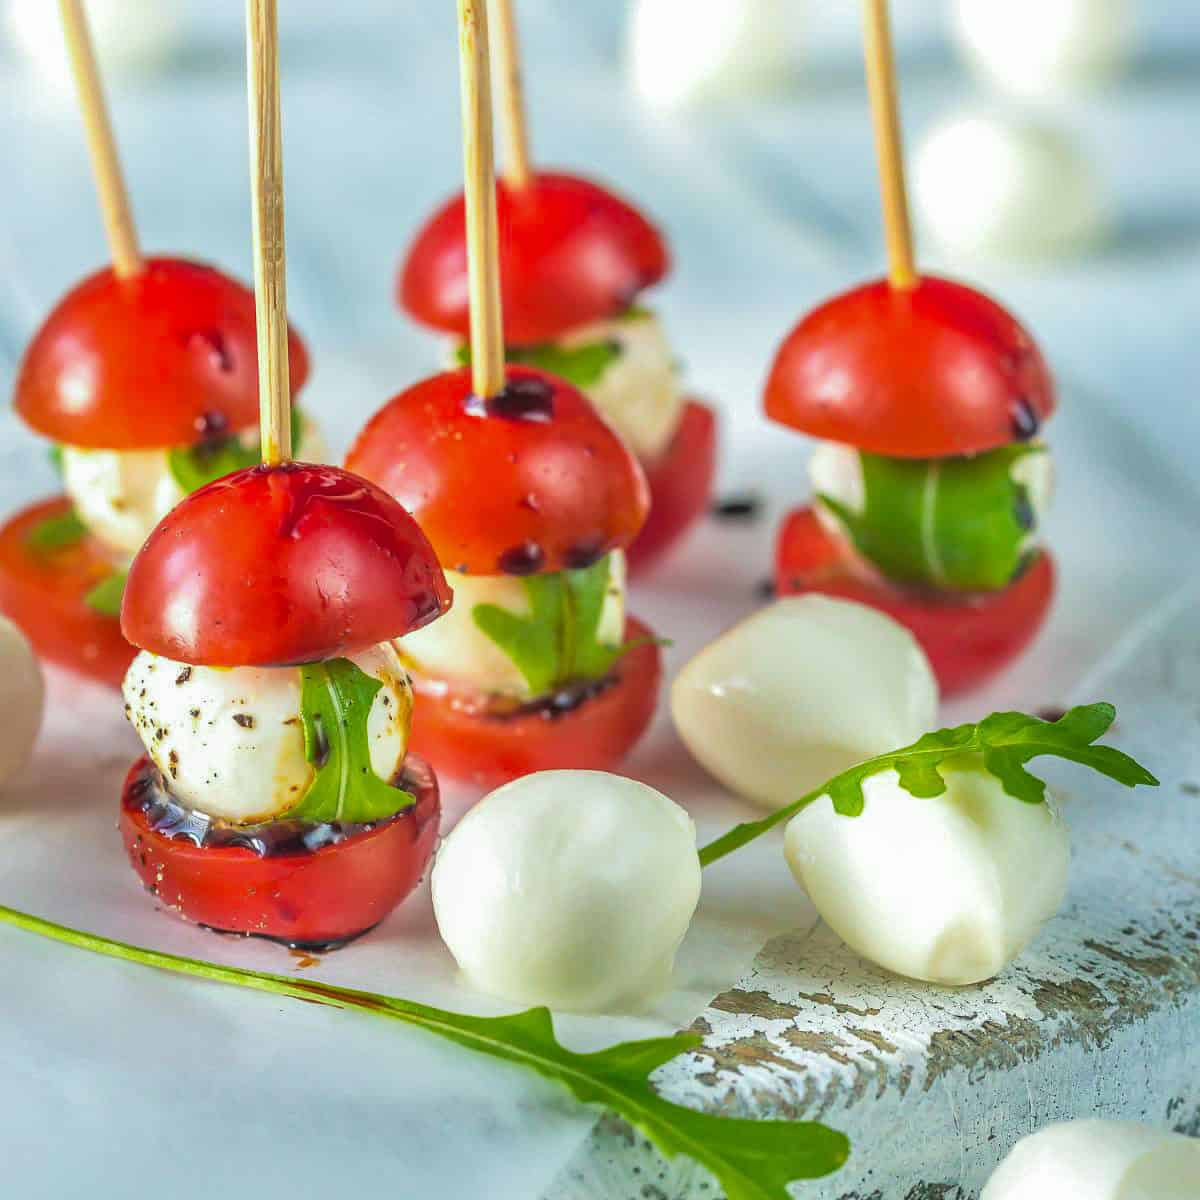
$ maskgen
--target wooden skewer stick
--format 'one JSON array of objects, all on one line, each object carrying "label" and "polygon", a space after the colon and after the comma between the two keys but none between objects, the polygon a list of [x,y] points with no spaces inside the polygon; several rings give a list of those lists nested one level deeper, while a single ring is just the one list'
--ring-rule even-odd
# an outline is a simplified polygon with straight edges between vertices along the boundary
[{"label": "wooden skewer stick", "polygon": [[493,25],[495,30],[503,116],[502,128],[504,133],[503,174],[507,183],[515,189],[523,189],[529,184],[532,174],[530,144],[524,92],[522,58],[513,0],[493,0]]},{"label": "wooden skewer stick", "polygon": [[253,239],[262,460],[271,466],[291,459],[291,421],[284,226],[282,140],[280,104],[277,0],[247,0],[247,44]]},{"label": "wooden skewer stick", "polygon": [[118,277],[125,278],[138,274],[143,264],[127,191],[120,164],[91,36],[81,0],[60,0],[60,13],[67,47],[77,88],[90,158],[114,271]]},{"label": "wooden skewer stick", "polygon": [[505,374],[493,140],[493,124],[486,0],[458,0],[466,224],[468,253],[471,330],[472,381],[475,394],[482,398],[494,397],[505,389]]},{"label": "wooden skewer stick", "polygon": [[909,214],[896,86],[895,67],[887,0],[864,0],[866,69],[875,133],[890,281],[894,288],[909,289],[915,286],[918,279],[914,259],[911,223]]}]

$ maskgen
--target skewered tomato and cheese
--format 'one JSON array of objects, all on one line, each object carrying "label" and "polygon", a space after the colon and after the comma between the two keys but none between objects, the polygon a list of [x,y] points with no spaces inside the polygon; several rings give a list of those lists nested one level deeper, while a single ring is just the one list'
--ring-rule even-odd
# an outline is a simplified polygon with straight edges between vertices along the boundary
[{"label": "skewered tomato and cheese", "polygon": [[[21,364],[14,400],[19,413],[34,430],[53,440],[66,496],[26,509],[0,531],[0,608],[22,626],[43,656],[117,684],[134,652],[120,635],[117,618],[125,569],[159,520],[186,495],[214,479],[258,461],[257,350],[253,293],[212,267],[178,259],[147,259],[138,275],[123,279],[107,268],[82,282],[53,310],[32,341]],[[323,456],[318,433],[298,411],[292,424],[297,443],[309,459]],[[290,337],[291,389],[294,396],[308,376],[307,356],[298,336]]]},{"label": "skewered tomato and cheese", "polygon": [[427,539],[399,504],[367,481],[335,468],[289,464],[239,471],[190,495],[158,526],[132,564],[122,606],[122,629],[140,651],[124,681],[126,709],[148,752],[129,772],[120,824],[133,867],[156,897],[188,919],[223,930],[266,936],[302,946],[342,943],[376,924],[412,889],[426,867],[437,832],[439,800],[433,772],[408,752],[413,690],[393,642],[448,610],[451,595]]},{"label": "skewered tomato and cheese", "polygon": [[486,402],[476,397],[466,369],[436,376],[395,397],[367,426],[348,455],[347,466],[388,490],[415,516],[432,542],[457,598],[444,620],[401,639],[400,652],[414,672],[420,697],[413,744],[442,771],[486,785],[548,767],[610,767],[637,741],[653,714],[660,673],[660,655],[643,625],[625,614],[625,547],[639,533],[648,505],[645,477],[626,447],[573,386],[529,367],[509,366],[504,391]]},{"label": "skewered tomato and cheese", "polygon": [[[542,369],[579,387],[640,459],[650,484],[652,508],[644,529],[630,549],[631,567],[647,561],[672,545],[707,506],[715,464],[715,422],[710,410],[682,393],[676,360],[657,314],[639,305],[641,293],[664,278],[670,266],[668,250],[659,231],[629,203],[589,180],[561,173],[537,172],[523,189],[499,181],[497,196],[505,338],[509,361]],[[398,299],[415,320],[455,338],[462,358],[470,329],[464,202],[460,194],[443,207],[418,235],[399,276]]]},{"label": "skewered tomato and cheese", "polygon": [[1055,584],[1052,561],[1038,541],[1039,524],[1052,488],[1052,456],[1037,435],[1056,405],[1051,373],[1030,336],[1012,316],[982,293],[946,280],[925,276],[909,291],[876,281],[835,298],[805,317],[786,339],[775,360],[765,393],[768,417],[819,438],[810,466],[816,504],[790,514],[780,532],[775,578],[779,593],[817,591],[871,603],[909,627],[928,654],[945,693],[974,686],[1016,656],[1037,632],[1049,609]]}]

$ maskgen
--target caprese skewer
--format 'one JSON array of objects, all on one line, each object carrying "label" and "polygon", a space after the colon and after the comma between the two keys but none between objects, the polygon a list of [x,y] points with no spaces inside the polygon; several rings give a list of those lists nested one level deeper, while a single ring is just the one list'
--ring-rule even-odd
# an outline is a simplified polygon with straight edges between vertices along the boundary
[{"label": "caprese skewer", "polygon": [[976,686],[1019,654],[1038,631],[1050,608],[1054,590],[1054,563],[1037,536],[1052,488],[1052,461],[1039,433],[1056,406],[1055,388],[1049,368],[1028,331],[987,295],[958,282],[917,274],[912,258],[885,0],[867,0],[868,74],[879,143],[890,275],[835,297],[804,317],[785,339],[772,366],[765,393],[767,416],[819,440],[810,464],[814,503],[787,516],[778,537],[775,572],[778,593],[820,592],[870,603],[909,627],[928,654],[945,694]]},{"label": "caprese skewer", "polygon": [[450,606],[450,592],[429,542],[402,507],[378,487],[341,469],[291,462],[276,29],[274,0],[248,0],[257,314],[263,341],[259,368],[264,464],[227,475],[188,496],[156,526],[130,567],[120,615],[123,633],[140,651],[124,679],[126,710],[146,747],[124,783],[119,825],[133,869],[161,903],[184,918],[222,931],[261,936],[304,947],[338,945],[376,925],[416,885],[432,854],[440,811],[436,780],[426,763],[407,753],[413,692],[393,642],[439,616]]},{"label": "caprese skewer", "polygon": [[652,718],[660,677],[660,653],[645,627],[625,613],[626,551],[645,522],[650,497],[642,470],[621,439],[571,383],[537,368],[505,363],[496,228],[487,50],[470,39],[486,36],[485,13],[475,4],[464,19],[465,215],[471,270],[471,318],[461,328],[471,337],[472,365],[427,379],[395,397],[366,425],[346,459],[347,468],[379,484],[411,512],[429,537],[458,599],[445,619],[401,640],[399,646],[421,699],[412,744],[442,772],[486,786],[543,768],[611,766],[629,750]]},{"label": "caprese skewer", "polygon": [[[644,292],[662,280],[670,268],[669,251],[659,230],[629,202],[589,178],[557,171],[535,170],[530,163],[515,22],[510,0],[496,2],[507,145],[504,176],[496,185],[505,339],[509,361],[545,370],[580,388],[636,454],[648,477],[652,501],[649,519],[628,552],[631,569],[652,561],[674,544],[708,506],[715,468],[716,428],[713,411],[682,391],[676,358],[657,314],[644,303]],[[461,193],[441,208],[419,232],[399,272],[398,303],[417,321],[454,339],[454,352],[460,363],[469,360],[470,310],[468,302],[465,203]]]}]

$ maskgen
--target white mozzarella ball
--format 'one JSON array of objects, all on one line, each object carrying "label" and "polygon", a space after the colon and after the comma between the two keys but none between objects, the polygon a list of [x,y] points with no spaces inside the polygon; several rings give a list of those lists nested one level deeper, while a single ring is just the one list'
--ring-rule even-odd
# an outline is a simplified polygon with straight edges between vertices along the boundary
[{"label": "white mozzarella ball", "polygon": [[1052,96],[1098,85],[1118,75],[1130,57],[1134,39],[1132,0],[974,0],[955,0],[952,19],[955,38],[970,63],[978,72],[1000,89],[1024,97]]},{"label": "white mozzarella ball", "polygon": [[[143,652],[133,661],[123,684],[127,712],[171,792],[182,804],[231,823],[247,824],[269,820],[296,806],[315,776],[306,756],[300,711],[301,679],[299,668],[223,668],[191,666]],[[391,644],[382,644],[349,658],[366,674],[382,682],[367,719],[371,766],[380,779],[390,782],[404,763],[413,700],[408,676]]]},{"label": "white mozzarella ball", "polygon": [[22,768],[29,757],[41,726],[44,704],[44,682],[38,661],[20,629],[5,617],[0,616],[0,787]]},{"label": "white mozzarella ball", "polygon": [[522,1005],[543,1004],[563,1010],[590,1011],[636,1008],[668,986],[676,953],[699,900],[701,881],[694,826],[687,813],[664,795],[639,782],[603,772],[562,770],[529,775],[494,791],[463,818],[439,849],[432,876],[432,896],[440,933],[461,968],[478,988]]},{"label": "white mozzarella ball", "polygon": [[828,795],[817,799],[789,822],[784,851],[792,871],[825,922],[857,953],[901,976],[947,985],[968,985],[994,977],[1027,945],[1059,907],[1065,894],[1069,856],[1068,832],[1053,803],[1029,804],[1007,795],[997,779],[969,760],[944,770],[947,792],[935,798],[916,798],[902,788],[895,771],[885,771],[866,780],[864,812],[855,818],[837,814]]},{"label": "white mozzarella ball", "polygon": [[[531,612],[529,596],[520,576],[476,576],[444,571],[455,597],[451,609],[436,621],[404,637],[397,644],[406,663],[420,676],[464,689],[525,700],[532,699],[529,686],[512,659],[476,625],[473,613],[478,605],[494,605],[526,618]],[[609,586],[598,629],[598,640],[604,644],[618,645],[624,640],[626,575],[625,555],[620,550],[610,554]]]},{"label": "white mozzarella ball", "polygon": [[929,662],[910,633],[891,618],[861,604],[809,594],[781,599],[742,622],[707,646],[684,667],[671,688],[671,707],[676,729],[696,759],[730,790],[772,810],[796,800],[837,773],[865,759],[910,744],[937,723],[938,690]]},{"label": "white mozzarella ball", "polygon": [[1193,1200],[1200,1195],[1200,1141],[1133,1122],[1102,1120],[1079,1120],[1054,1124],[1020,1140],[997,1169],[981,1193],[981,1200],[1049,1200],[1055,1198],[1078,1200]]},{"label": "white mozzarella ball", "polygon": [[638,0],[633,9],[628,41],[628,68],[636,93],[652,107],[672,109],[752,92],[760,93],[785,84],[797,74],[796,5],[785,0],[706,0],[702,5],[689,0]]},{"label": "white mozzarella ball", "polygon": [[955,116],[932,128],[917,148],[914,167],[914,191],[921,222],[933,238],[949,251],[972,257],[1033,259],[1069,255],[1099,242],[1106,228],[1106,206],[1097,177],[1080,147],[1063,131],[1038,122],[981,115]]}]

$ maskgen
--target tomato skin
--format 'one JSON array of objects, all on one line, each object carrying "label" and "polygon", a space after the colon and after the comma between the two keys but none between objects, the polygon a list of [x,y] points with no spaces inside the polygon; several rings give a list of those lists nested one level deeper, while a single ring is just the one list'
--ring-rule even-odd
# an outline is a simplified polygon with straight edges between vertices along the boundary
[{"label": "tomato skin", "polygon": [[[25,352],[16,382],[15,405],[22,418],[36,431],[60,443],[91,448],[127,450],[192,444],[206,435],[245,430],[258,422],[257,348],[254,296],[250,289],[212,267],[182,259],[149,258],[138,275],[122,280],[108,267],[80,282],[52,311]],[[307,353],[298,334],[289,333],[290,379],[293,397],[309,375]]]},{"label": "tomato skin", "polygon": [[693,400],[687,403],[680,425],[663,455],[653,462],[644,464],[651,496],[650,514],[641,532],[627,550],[630,572],[643,572],[670,550],[689,529],[708,510],[716,470],[717,432],[716,416],[710,408]]},{"label": "tomato skin", "polygon": [[275,467],[254,467],[225,477],[188,496],[156,527],[130,567],[122,609],[122,631],[134,645],[177,661],[209,666],[282,666],[337,657],[400,636],[429,622],[450,606],[451,593],[427,539],[409,515],[390,496],[366,480],[335,467],[290,463]]},{"label": "tomato skin", "polygon": [[[516,191],[502,180],[496,183],[505,340],[509,345],[524,345],[553,340],[567,330],[616,315],[628,308],[639,292],[661,280],[670,268],[669,252],[660,232],[628,203],[592,180],[562,173],[538,172],[526,187]],[[461,192],[444,205],[419,232],[401,269],[397,287],[397,301],[418,322],[465,339],[470,329],[464,204]]]},{"label": "tomato skin", "polygon": [[[365,426],[346,459],[347,468],[379,484],[414,515],[447,568],[466,574],[531,574],[585,566],[632,541],[645,522],[650,502],[646,478],[633,456],[577,388],[533,368],[509,366],[504,396],[483,406],[473,395],[469,369],[433,376],[395,397]],[[505,406],[508,395],[519,399]]]},{"label": "tomato skin", "polygon": [[27,542],[31,531],[48,519],[65,516],[72,510],[71,500],[61,496],[39,502],[19,512],[0,527],[0,610],[17,624],[27,636],[39,657],[117,688],[137,651],[121,634],[119,620],[90,609],[83,598],[115,570],[113,562],[96,539],[90,535],[69,546],[39,552]]},{"label": "tomato skin", "polygon": [[151,763],[144,757],[136,761],[125,780],[119,816],[119,829],[132,867],[147,889],[180,918],[221,931],[262,936],[291,945],[315,947],[346,942],[377,925],[412,892],[426,871],[437,840],[441,809],[437,780],[426,764],[410,756],[406,764],[415,785],[417,805],[387,823],[314,851],[263,856],[249,848],[233,846],[200,847],[185,838],[173,838],[152,829],[139,800],[137,784]]},{"label": "tomato skin", "polygon": [[[661,651],[650,641],[629,652],[616,664],[617,681],[568,712],[550,717],[538,712],[500,718],[480,713],[468,698],[415,679],[417,694],[410,745],[433,764],[440,774],[487,789],[536,771],[564,768],[610,770],[626,755],[648,727],[654,715],[661,682]],[[651,630],[631,616],[626,623],[626,640],[649,638]]]},{"label": "tomato skin", "polygon": [[880,610],[910,629],[928,656],[945,697],[974,689],[1018,657],[1035,637],[1050,611],[1055,591],[1055,568],[1050,554],[1043,550],[1022,577],[1000,592],[965,595],[919,593],[896,586],[858,564],[847,546],[825,528],[811,507],[790,512],[780,528],[776,549],[776,590],[779,595],[815,592],[862,602]]},{"label": "tomato skin", "polygon": [[1056,406],[1051,372],[1032,338],[1012,315],[979,291],[945,279],[925,275],[912,290],[895,289],[883,279],[838,295],[808,314],[784,340],[771,369],[764,397],[767,416],[816,438],[845,443],[882,456],[927,458],[974,454],[1033,437]]}]

